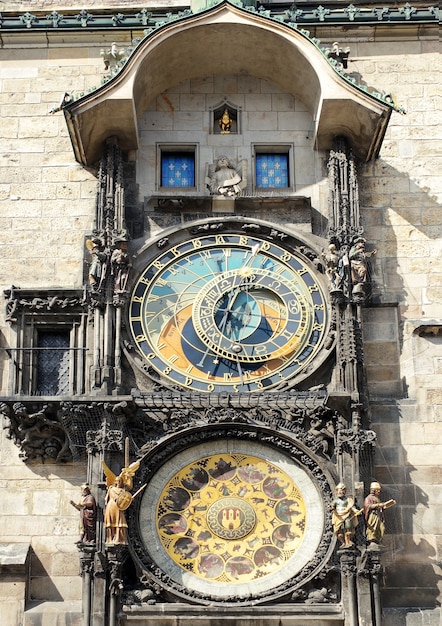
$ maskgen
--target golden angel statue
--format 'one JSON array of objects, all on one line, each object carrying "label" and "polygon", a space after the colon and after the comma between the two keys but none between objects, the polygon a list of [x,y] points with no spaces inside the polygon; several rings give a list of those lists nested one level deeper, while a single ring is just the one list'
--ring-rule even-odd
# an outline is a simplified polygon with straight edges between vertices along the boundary
[{"label": "golden angel statue", "polygon": [[123,468],[118,476],[102,461],[103,468],[106,478],[107,491],[105,502],[104,523],[106,531],[106,543],[119,544],[127,544],[127,525],[125,511],[131,504],[134,496],[130,493],[133,487],[133,478],[140,465],[140,461],[138,460]]}]

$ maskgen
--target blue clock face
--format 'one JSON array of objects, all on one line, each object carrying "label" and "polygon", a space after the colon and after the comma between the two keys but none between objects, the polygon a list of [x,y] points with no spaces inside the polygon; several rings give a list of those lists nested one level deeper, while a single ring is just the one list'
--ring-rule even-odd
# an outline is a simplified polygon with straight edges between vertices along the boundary
[{"label": "blue clock face", "polygon": [[326,293],[306,258],[266,239],[233,232],[195,236],[163,251],[147,266],[135,285],[130,302],[130,327],[133,340],[147,363],[171,384],[202,392],[224,391],[235,392],[256,392],[275,387],[301,373],[318,354],[328,329],[328,319]]}]

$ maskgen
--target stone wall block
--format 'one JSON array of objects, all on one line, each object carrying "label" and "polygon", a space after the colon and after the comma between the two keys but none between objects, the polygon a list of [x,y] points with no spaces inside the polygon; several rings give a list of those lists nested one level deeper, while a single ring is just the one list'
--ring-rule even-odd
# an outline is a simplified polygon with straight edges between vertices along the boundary
[{"label": "stone wall block", "polygon": [[1,488],[0,509],[0,516],[10,516],[13,511],[16,516],[27,516],[30,512],[30,505],[28,496],[26,491],[18,491],[6,488]]},{"label": "stone wall block", "polygon": [[50,578],[46,576],[41,577],[31,577],[30,594],[32,600],[55,601],[59,602],[64,601],[74,601],[81,599],[81,588],[82,580],[80,576],[73,577],[71,576],[54,576]]},{"label": "stone wall block", "polygon": [[[376,427],[376,431],[379,441],[382,441],[382,445],[391,446],[400,445],[403,441],[403,433],[402,428],[400,428],[399,424],[385,423],[378,423]],[[423,425],[417,425],[421,426],[422,434],[421,438],[423,441]]]},{"label": "stone wall block", "polygon": [[409,445],[407,449],[407,462],[414,466],[421,465],[437,466],[440,462],[442,451],[442,444],[438,443],[433,443],[433,445],[424,444],[422,445]]},{"label": "stone wall block", "polygon": [[430,244],[428,241],[412,242],[398,240],[397,242],[388,242],[382,243],[382,248],[381,252],[384,256],[409,259],[410,258],[421,258],[430,256]]},{"label": "stone wall block", "polygon": [[238,76],[231,76],[215,75],[213,81],[214,89],[214,93],[226,95],[234,94],[238,92]]},{"label": "stone wall block", "polygon": [[248,129],[251,131],[255,131],[259,130],[264,131],[270,131],[277,130],[278,122],[278,114],[275,112],[264,112],[258,113],[249,114],[248,119]]},{"label": "stone wall block", "polygon": [[2,599],[2,621],[5,625],[17,626],[15,625],[23,624],[24,614],[24,592],[22,598],[16,601],[7,599],[9,598],[7,591],[3,591],[2,585],[0,583],[0,596]]},{"label": "stone wall block", "polygon": [[54,118],[49,118],[31,117],[25,118],[21,117],[19,121],[19,138],[23,139],[28,138],[37,138],[42,139],[46,137],[53,137],[58,135],[59,129],[58,120]]},{"label": "stone wall block", "polygon": [[204,77],[191,79],[190,84],[190,91],[193,93],[213,93],[214,85],[213,76],[207,76],[209,77]]},{"label": "stone wall block", "polygon": [[386,364],[397,363],[398,349],[397,341],[389,342],[381,341],[383,342],[367,342],[364,351],[367,358],[367,362],[372,365],[377,364],[382,365]]},{"label": "stone wall block", "polygon": [[[0,139],[8,138],[15,139],[18,135],[19,123],[19,119],[14,117],[7,117],[2,115],[2,123],[0,129]],[[2,107],[3,110],[3,104]]]},{"label": "stone wall block", "polygon": [[206,107],[205,94],[193,94],[181,94],[179,97],[179,111],[187,111],[194,112],[199,110],[204,111]]},{"label": "stone wall block", "polygon": [[295,111],[296,107],[295,106],[295,99],[290,94],[278,93],[274,93],[271,98],[272,108],[273,111],[288,112]]},{"label": "stone wall block", "polygon": [[378,464],[375,469],[375,477],[382,485],[389,481],[394,480],[396,485],[402,485],[407,479],[407,474],[406,469],[402,466],[393,466],[389,465],[387,466]]},{"label": "stone wall block", "polygon": [[442,405],[442,388],[434,388],[430,389],[427,389],[426,392],[427,405]]},{"label": "stone wall block", "polygon": [[405,452],[402,447],[392,446],[382,446],[382,449],[378,448],[375,452],[375,458],[376,466],[378,463],[383,464],[393,465],[393,466],[402,464],[406,461],[406,457]]},{"label": "stone wall block", "polygon": [[60,552],[54,555],[52,561],[52,566],[51,575],[59,577],[66,576],[77,577],[79,573],[79,568],[80,566],[78,552],[74,551],[70,552],[66,551],[67,552]]}]

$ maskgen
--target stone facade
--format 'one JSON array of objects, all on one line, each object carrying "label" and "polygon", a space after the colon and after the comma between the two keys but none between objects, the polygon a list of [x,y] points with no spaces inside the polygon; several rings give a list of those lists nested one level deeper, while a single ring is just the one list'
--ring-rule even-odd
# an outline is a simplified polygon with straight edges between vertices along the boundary
[{"label": "stone facade", "polygon": [[[387,511],[387,532],[384,538],[382,599],[385,626],[439,624],[441,558],[440,498],[442,438],[441,261],[442,227],[440,217],[442,156],[440,149],[441,73],[438,23],[417,25],[410,21],[397,24],[333,26],[318,21],[309,33],[330,45],[335,41],[351,48],[347,72],[361,82],[393,95],[406,114],[393,110],[378,159],[358,164],[362,226],[370,249],[376,248],[371,301],[363,310],[364,351],[371,424],[377,436],[374,473],[388,496],[397,500],[396,507]],[[60,100],[65,92],[88,92],[107,75],[100,51],[115,42],[122,49],[143,32],[107,31],[34,33],[31,28],[3,33],[0,27],[0,89],[1,119],[0,192],[1,288],[82,290],[86,278],[84,242],[94,228],[98,169],[76,163]],[[182,81],[171,76],[170,86],[150,102],[139,122],[140,149],[126,156],[135,178],[129,213],[134,256],[164,229],[207,214],[203,209],[196,215],[158,210],[157,197],[166,196],[158,185],[158,164],[161,147],[178,143],[197,145],[197,188],[184,194],[210,197],[205,182],[206,164],[212,164],[221,153],[248,164],[247,196],[258,197],[253,178],[254,146],[288,145],[292,156],[290,198],[309,198],[312,209],[307,215],[296,204],[269,216],[268,206],[252,215],[281,225],[296,224],[300,231],[326,238],[328,209],[327,152],[314,149],[314,120],[301,101],[248,67],[241,76],[224,70]],[[5,415],[0,451],[0,597],[7,598],[5,624],[47,624],[60,608],[72,617],[56,623],[81,624],[83,586],[78,563],[78,513],[68,501],[77,499],[86,475],[85,461],[25,463],[9,435]],[[21,399],[12,389],[14,364],[10,349],[16,342],[15,330],[2,311],[0,315],[0,393],[2,402]],[[214,108],[224,100],[240,110],[242,133],[225,137],[210,132]],[[131,2],[87,3],[87,10],[126,10]],[[34,3],[7,3],[10,13],[37,10]],[[39,9],[72,11],[72,4],[39,2]],[[11,544],[21,548],[9,556]],[[263,624],[275,623],[266,615]],[[172,1],[157,6],[173,7]],[[282,197],[277,191],[267,197]]]}]

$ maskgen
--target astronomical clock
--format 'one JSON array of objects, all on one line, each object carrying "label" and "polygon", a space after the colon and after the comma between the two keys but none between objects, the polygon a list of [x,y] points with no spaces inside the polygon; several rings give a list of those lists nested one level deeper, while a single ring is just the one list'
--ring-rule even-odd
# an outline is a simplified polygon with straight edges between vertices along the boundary
[{"label": "astronomical clock", "polygon": [[[175,417],[187,426],[174,433],[173,417],[163,426],[166,433],[146,448],[138,480],[147,486],[130,508],[130,539],[134,559],[143,572],[175,597],[198,603],[245,604],[282,598],[316,576],[333,549],[332,534],[324,501],[331,498],[333,479],[330,465],[317,463],[317,444],[305,434],[303,423],[313,421],[297,404],[300,396],[311,402],[310,413],[324,409],[324,397],[309,391],[332,351],[333,339],[329,295],[319,260],[320,254],[307,241],[265,222],[234,219],[191,224],[180,230],[170,230],[135,258],[135,275],[128,308],[127,331],[128,359],[160,389],[166,387],[177,400]],[[186,410],[182,398],[206,408]]]},{"label": "astronomical clock", "polygon": [[171,233],[170,240],[159,240],[152,256],[140,272],[131,296],[129,314],[130,337],[137,349],[139,366],[162,379],[164,384],[196,392],[255,393],[290,386],[306,377],[324,357],[322,349],[329,332],[330,310],[322,276],[317,272],[310,258],[317,255],[300,241],[269,226],[223,222],[218,224],[196,226],[179,233]]}]

